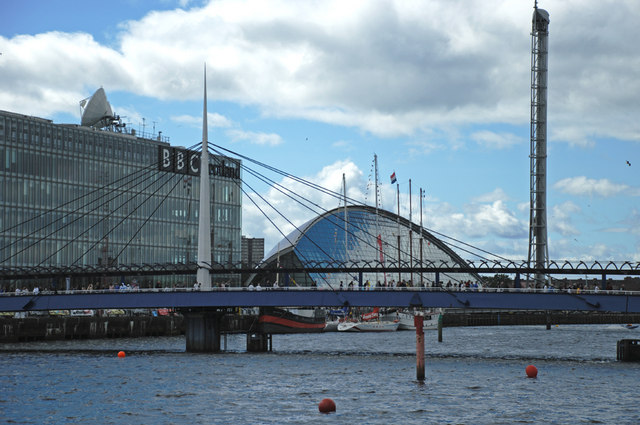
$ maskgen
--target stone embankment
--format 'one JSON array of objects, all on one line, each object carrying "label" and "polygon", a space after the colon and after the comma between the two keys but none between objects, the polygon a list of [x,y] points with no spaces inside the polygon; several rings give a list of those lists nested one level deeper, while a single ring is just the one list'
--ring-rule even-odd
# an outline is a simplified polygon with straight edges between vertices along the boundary
[{"label": "stone embankment", "polygon": [[71,339],[86,339],[132,337],[155,336],[170,336],[184,333],[183,324],[183,317],[179,315],[172,315],[168,316],[126,316],[104,317],[40,316],[20,318],[0,318],[0,342],[14,342]]},{"label": "stone embankment", "polygon": [[447,327],[462,326],[484,326],[537,325],[599,324],[619,324],[640,323],[640,314],[632,313],[583,312],[555,311],[476,311],[476,312],[457,310],[455,311],[446,311],[443,317],[443,326]]},{"label": "stone embankment", "polygon": [[[51,340],[162,336],[174,336],[184,334],[185,330],[184,317],[179,313],[165,316],[141,315],[131,315],[104,317],[92,316],[30,316],[22,318],[0,317],[0,342],[14,342]],[[621,324],[640,323],[640,314],[588,312],[538,311],[481,311],[447,310],[443,316],[443,327],[468,326],[553,325],[584,324]],[[221,333],[242,333],[255,332],[257,328],[257,315],[224,314],[221,319]]]}]

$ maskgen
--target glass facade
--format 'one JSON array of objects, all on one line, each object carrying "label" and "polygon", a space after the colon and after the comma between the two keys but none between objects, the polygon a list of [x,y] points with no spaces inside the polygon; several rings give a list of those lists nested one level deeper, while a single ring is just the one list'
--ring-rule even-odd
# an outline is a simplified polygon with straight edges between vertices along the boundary
[{"label": "glass facade", "polygon": [[[188,263],[197,261],[197,244],[199,177],[158,170],[158,148],[168,143],[126,134],[73,125],[55,124],[48,120],[0,111],[0,264],[9,267],[126,265],[139,264]],[[211,174],[212,263],[239,264],[241,260],[241,179]],[[166,284],[183,280],[193,282],[194,277],[176,276],[156,278]],[[213,281],[221,280],[235,285],[239,284],[238,276],[214,276]],[[226,166],[240,168],[239,160],[224,158]],[[222,161],[221,157],[210,155],[211,164]]]},{"label": "glass facade", "polygon": [[[381,264],[388,267],[412,267],[427,266],[432,264],[439,265],[443,262],[451,266],[465,263],[456,253],[434,236],[418,226],[410,224],[407,220],[392,213],[366,206],[349,206],[346,211],[342,208],[330,211],[308,222],[282,240],[267,256],[265,262],[267,267],[277,262],[283,267],[296,267],[304,264],[351,265],[355,262],[362,266],[376,267]],[[336,290],[342,281],[345,286],[352,282],[357,285],[361,278],[363,283],[369,281],[371,285],[386,286],[395,286],[402,281],[413,286],[433,286],[436,282],[435,273],[386,273],[378,272],[358,274],[340,273],[307,274],[297,273],[291,276],[278,277],[281,284],[330,286]],[[439,273],[439,284],[445,285],[449,282],[456,284],[467,281],[480,282],[479,276],[466,273]],[[258,276],[263,279],[275,279],[274,276]]]}]

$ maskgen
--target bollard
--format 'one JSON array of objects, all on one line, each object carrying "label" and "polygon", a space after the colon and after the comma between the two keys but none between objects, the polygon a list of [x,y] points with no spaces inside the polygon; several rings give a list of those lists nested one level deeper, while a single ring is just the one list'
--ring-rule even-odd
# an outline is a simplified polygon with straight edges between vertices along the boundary
[{"label": "bollard", "polygon": [[421,315],[414,315],[414,324],[416,328],[416,367],[417,379],[420,381],[424,381],[425,377],[425,345],[424,338],[423,325],[424,317]]},{"label": "bollard", "polygon": [[440,314],[438,320],[438,342],[442,342],[442,334],[443,320],[443,316],[444,315]]}]

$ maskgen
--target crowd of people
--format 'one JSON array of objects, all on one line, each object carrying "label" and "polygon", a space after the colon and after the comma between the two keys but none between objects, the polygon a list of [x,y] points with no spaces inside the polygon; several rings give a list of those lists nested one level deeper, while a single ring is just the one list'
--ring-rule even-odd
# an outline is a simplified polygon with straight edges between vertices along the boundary
[{"label": "crowd of people", "polygon": [[[612,292],[625,291],[625,284],[620,284],[615,287],[609,281],[603,289],[600,282],[592,283],[585,283],[547,282],[543,285],[536,285],[532,282],[522,282],[518,288],[513,283],[496,287],[490,287],[475,281],[459,281],[435,282],[426,280],[421,283],[402,279],[398,280],[393,279],[382,281],[356,281],[352,280],[347,283],[340,281],[338,285],[334,284],[321,284],[322,289],[337,290],[391,290],[424,289],[454,291],[511,291],[516,290],[528,292],[541,292],[550,293],[559,292],[579,294],[584,293]],[[86,286],[78,287],[74,286],[62,289],[56,287],[55,285],[42,289],[36,284],[12,287],[0,286],[0,294],[15,295],[33,295],[74,292],[118,292],[147,291],[151,290],[160,291],[199,291],[203,289],[199,282],[164,285],[160,282],[141,285],[135,280],[130,282],[108,283],[90,283]],[[315,281],[309,286],[305,285],[301,286],[294,282],[286,284],[265,280],[248,283],[246,286],[236,287],[227,282],[212,282],[211,290],[225,290],[230,289],[256,291],[294,288],[299,289],[317,289]]]}]

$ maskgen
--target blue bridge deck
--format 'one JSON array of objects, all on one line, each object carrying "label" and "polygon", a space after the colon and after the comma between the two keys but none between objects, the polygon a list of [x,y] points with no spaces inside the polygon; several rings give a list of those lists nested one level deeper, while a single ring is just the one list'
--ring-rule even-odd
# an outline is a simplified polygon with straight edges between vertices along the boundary
[{"label": "blue bridge deck", "polygon": [[595,291],[579,293],[557,292],[535,292],[520,290],[449,291],[438,289],[415,289],[409,288],[389,290],[346,290],[338,291],[319,289],[280,288],[258,291],[236,288],[228,288],[223,290],[202,291],[182,290],[167,291],[159,290],[142,290],[126,292],[106,291],[77,291],[66,293],[47,293],[18,295],[4,294],[0,297],[0,312],[23,311],[89,309],[175,308],[210,309],[234,307],[340,307],[344,306],[359,307],[414,307],[488,309],[589,311],[640,313],[640,292],[620,291]]}]

